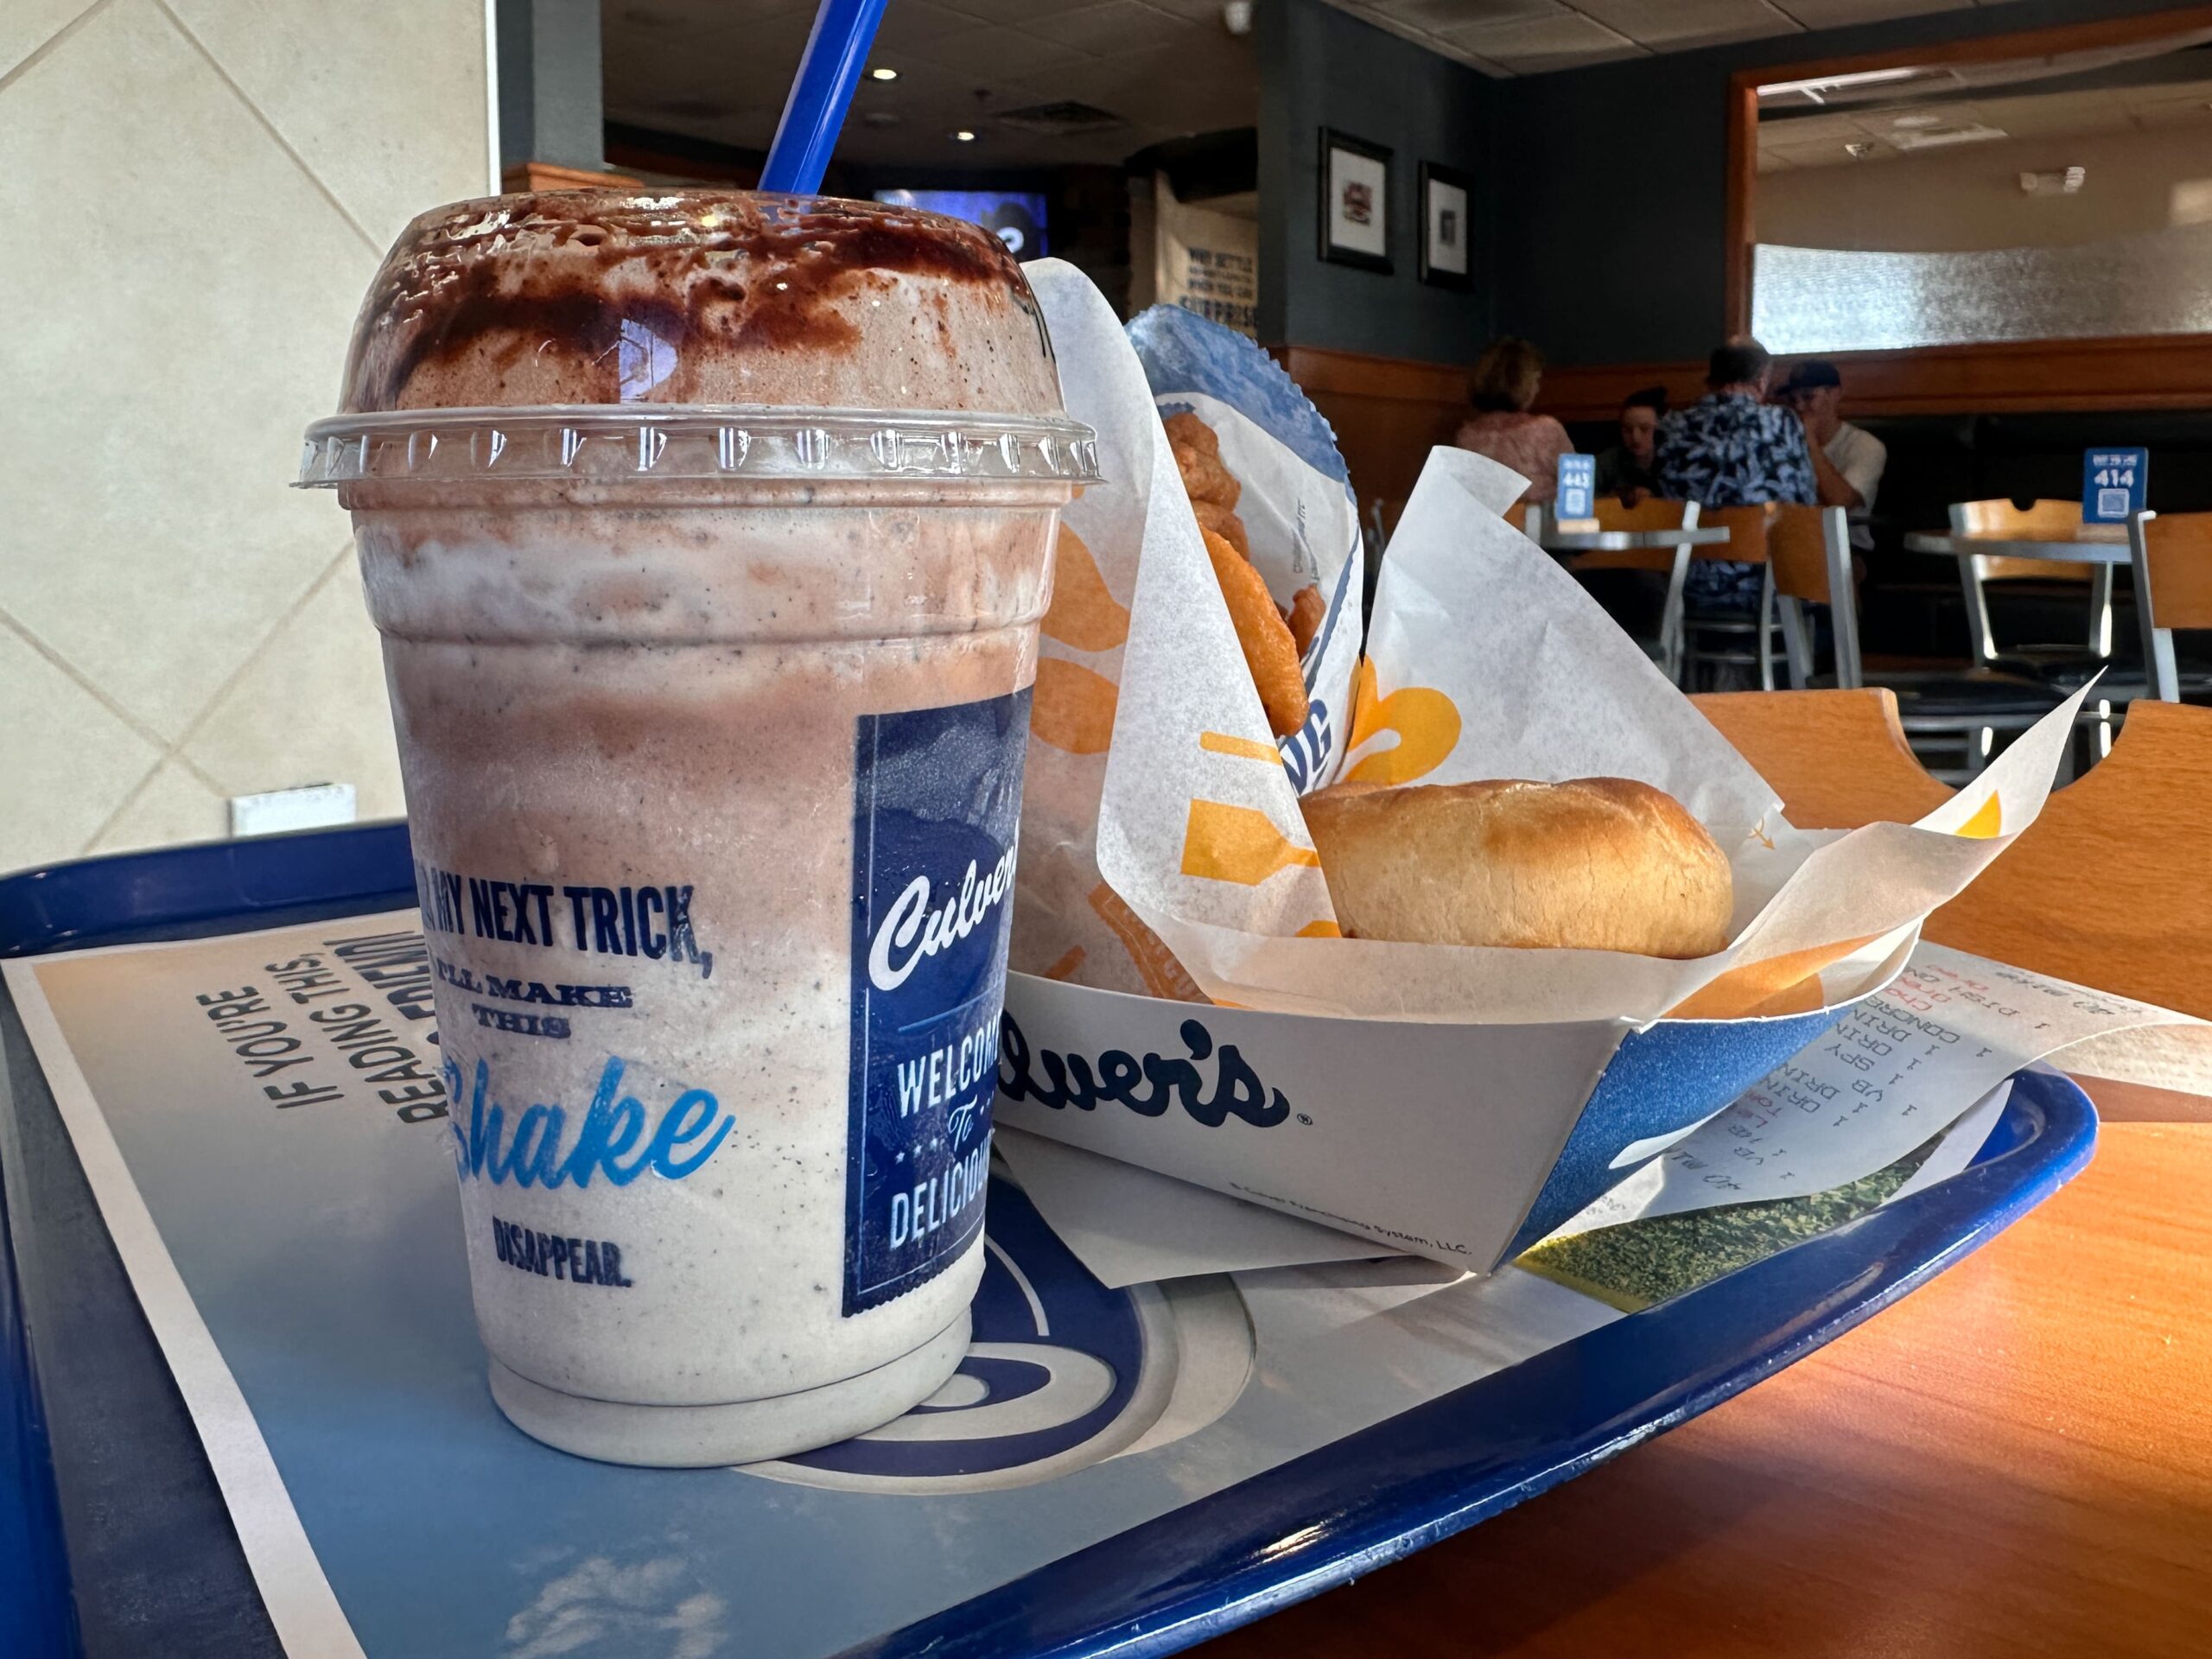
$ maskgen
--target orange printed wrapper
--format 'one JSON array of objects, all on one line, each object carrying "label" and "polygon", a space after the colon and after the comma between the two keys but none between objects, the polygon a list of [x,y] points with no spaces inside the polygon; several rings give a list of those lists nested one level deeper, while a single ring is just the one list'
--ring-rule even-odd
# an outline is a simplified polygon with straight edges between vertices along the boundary
[{"label": "orange printed wrapper", "polygon": [[1620,775],[1668,790],[1702,821],[1732,859],[1738,904],[1727,950],[1687,963],[1596,951],[1417,945],[1336,938],[1335,918],[1291,779],[1260,750],[1268,731],[1225,627],[1207,626],[1211,582],[1204,557],[1170,537],[1146,540],[1122,660],[1119,711],[1100,804],[1096,861],[1107,881],[1211,999],[1259,1009],[1363,1018],[1505,1024],[1740,1018],[1815,1010],[1858,994],[1932,909],[1959,892],[2035,819],[2045,799],[2082,697],[2077,694],[2024,734],[1959,796],[1916,824],[1875,823],[1847,833],[1801,831],[1784,820],[1774,791],[1563,569],[1501,518],[1525,481],[1482,456],[1433,450],[1382,561],[1341,769],[1343,777],[1388,784]]},{"label": "orange printed wrapper", "polygon": [[[1096,430],[1102,479],[1062,512],[1052,604],[1042,623],[1028,753],[1011,968],[1065,982],[1181,1001],[1206,1001],[1206,995],[1160,938],[1100,875],[1095,840],[1109,753],[1115,742],[1139,568],[1148,558],[1193,560],[1208,573],[1205,606],[1183,621],[1192,650],[1228,656],[1242,696],[1236,739],[1218,732],[1206,741],[1316,786],[1340,771],[1360,651],[1361,545],[1357,515],[1324,423],[1279,369],[1245,339],[1175,314],[1152,329],[1192,350],[1196,377],[1221,391],[1242,391],[1261,420],[1247,416],[1236,399],[1191,386],[1157,387],[1119,319],[1090,281],[1071,265],[1048,259],[1027,267],[1054,340],[1067,408]],[[1305,728],[1280,741],[1269,732],[1202,547],[1197,521],[1163,428],[1163,414],[1193,412],[1216,433],[1224,466],[1243,487],[1238,504],[1254,565],[1284,608],[1309,587],[1326,596],[1325,612],[1301,666],[1312,708]],[[1307,451],[1295,454],[1267,424],[1294,429]]]}]

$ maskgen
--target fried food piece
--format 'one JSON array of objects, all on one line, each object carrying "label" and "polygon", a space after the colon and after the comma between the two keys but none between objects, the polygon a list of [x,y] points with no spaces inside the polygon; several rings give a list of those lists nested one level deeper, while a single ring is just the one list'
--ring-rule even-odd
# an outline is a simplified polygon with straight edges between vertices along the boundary
[{"label": "fried food piece", "polygon": [[1250,556],[1249,543],[1245,527],[1240,517],[1229,508],[1213,501],[1194,499],[1192,504],[1198,523],[1203,530],[1210,531],[1229,543],[1242,556],[1249,560]]},{"label": "fried food piece", "polygon": [[1272,732],[1279,737],[1293,735],[1304,727],[1310,710],[1295,644],[1261,575],[1223,537],[1202,531],[1207,551],[1228,607],[1249,671],[1258,690]]},{"label": "fried food piece", "polygon": [[1301,661],[1314,642],[1325,614],[1326,606],[1318,584],[1309,584],[1295,594],[1287,620]]},{"label": "fried food piece", "polygon": [[1219,455],[1218,435],[1194,411],[1185,410],[1165,418],[1163,424],[1171,444],[1185,446],[1197,450],[1207,456],[1217,460]]},{"label": "fried food piece", "polygon": [[1215,502],[1226,509],[1234,509],[1241,495],[1241,486],[1216,456],[1209,455],[1190,445],[1173,445],[1173,454],[1191,500]]}]

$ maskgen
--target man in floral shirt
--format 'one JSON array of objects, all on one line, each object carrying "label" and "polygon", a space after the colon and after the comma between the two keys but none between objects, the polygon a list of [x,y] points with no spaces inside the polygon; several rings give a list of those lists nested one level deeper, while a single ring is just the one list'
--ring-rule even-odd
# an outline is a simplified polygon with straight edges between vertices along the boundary
[{"label": "man in floral shirt", "polygon": [[[1658,494],[1669,499],[1694,500],[1706,509],[1775,501],[1808,504],[1817,500],[1817,487],[1802,423],[1790,410],[1764,402],[1770,366],[1769,353],[1754,340],[1720,346],[1710,355],[1707,397],[1666,416],[1658,429],[1653,468]],[[1687,579],[1687,597],[1697,608],[1756,610],[1760,589],[1758,567],[1743,562],[1700,559],[1692,563]]]}]

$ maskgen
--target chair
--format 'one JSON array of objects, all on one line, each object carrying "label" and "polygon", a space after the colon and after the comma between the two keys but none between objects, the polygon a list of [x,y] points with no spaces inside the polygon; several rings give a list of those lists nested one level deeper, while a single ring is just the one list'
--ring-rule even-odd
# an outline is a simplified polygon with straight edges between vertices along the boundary
[{"label": "chair", "polygon": [[[1961,554],[1959,564],[1973,654],[1980,666],[2060,676],[2069,691],[2111,658],[2113,647],[2113,567],[2106,564]],[[1992,626],[1985,585],[1990,582],[2038,581],[2048,583],[2088,583],[2088,615],[2083,644],[2026,643],[2000,648]],[[1953,503],[1948,510],[1953,533],[2069,533],[2081,530],[2081,507],[2077,501],[2041,498],[2021,508],[2002,499]]]},{"label": "chair", "polygon": [[[1847,514],[1840,508],[1785,505],[1776,506],[1768,531],[1770,564],[1793,687],[1804,690],[1819,683],[1851,690],[1864,683]],[[2036,680],[1981,669],[1964,672],[1901,675],[1891,686],[1903,732],[1910,737],[1959,745],[1961,761],[1937,774],[1958,783],[1979,772],[1994,747],[1996,734],[2024,730],[2063,700],[2063,693]],[[1816,681],[1813,674],[1813,642],[1804,608],[1809,603],[1827,607],[1834,639],[1835,674]]]},{"label": "chair", "polygon": [[2139,619],[2143,634],[2145,663],[2151,694],[2167,702],[2180,702],[2185,690],[2201,693],[2212,684],[2202,673],[2186,675],[2177,667],[2172,635],[2174,629],[2212,629],[2212,513],[2158,515],[2145,512],[2130,517],[2128,526]]},{"label": "chair", "polygon": [[1768,551],[1791,683],[1796,689],[1808,689],[1813,682],[1813,639],[1805,606],[1816,603],[1829,608],[1835,662],[1834,683],[1841,689],[1856,689],[1864,683],[1846,510],[1785,504],[1776,506],[1768,530]]},{"label": "chair", "polygon": [[[1681,672],[1683,595],[1691,551],[1688,542],[1671,546],[1583,553],[1567,561],[1566,568],[1579,578],[1605,572],[1647,573],[1665,579],[1656,636],[1647,638],[1629,626],[1621,612],[1640,608],[1629,601],[1649,597],[1642,593],[1607,594],[1605,583],[1584,583],[1602,603],[1611,595],[1615,601],[1605,607],[1635,637],[1672,681],[1680,683]],[[1604,495],[1595,504],[1595,518],[1600,531],[1653,531],[1694,529],[1699,524],[1699,504],[1648,499],[1630,506],[1616,497]]]},{"label": "chair", "polygon": [[[1700,609],[1687,601],[1683,620],[1685,672],[1692,672],[1700,664],[1726,664],[1758,668],[1761,689],[1774,690],[1777,635],[1771,569],[1768,563],[1767,529],[1775,503],[1702,509],[1702,523],[1706,527],[1722,526],[1731,531],[1728,543],[1692,549],[1694,559],[1736,562],[1761,567],[1760,595],[1757,610],[1750,615],[1737,610]],[[1724,642],[1741,639],[1742,645],[1704,644],[1715,636]]]},{"label": "chair", "polygon": [[1788,821],[1802,829],[1846,829],[1879,820],[1914,822],[1949,798],[1953,791],[1930,776],[1912,752],[1900,723],[1896,696],[1886,688],[1697,694],[1691,701],[1780,794]]},{"label": "chair", "polygon": [[2107,760],[2054,796],[2036,824],[1974,885],[1931,918],[1927,936],[1940,942],[2204,1017],[2212,1017],[2212,973],[2205,967],[2204,940],[2212,935],[2212,886],[2203,877],[2212,862],[2212,819],[2203,804],[2212,795],[2212,710],[2145,698],[2134,705]]},{"label": "chair", "polygon": [[[1948,946],[2212,1019],[2212,969],[2207,969],[2202,942],[2212,934],[2212,817],[2202,805],[2212,794],[2212,709],[2145,698],[2134,704],[2108,758],[2082,778],[2053,793],[2037,821],[1967,890],[1929,918],[1924,937]],[[1707,695],[1693,702],[1782,796],[1787,817],[1802,829],[1844,829],[1874,821],[1915,822],[1949,793],[1913,761],[1887,692],[1873,690]],[[2098,1075],[2132,1075],[2158,1086],[2203,1089],[2206,1062],[2195,1034],[2167,1039],[2106,1039],[2071,1058]]]}]

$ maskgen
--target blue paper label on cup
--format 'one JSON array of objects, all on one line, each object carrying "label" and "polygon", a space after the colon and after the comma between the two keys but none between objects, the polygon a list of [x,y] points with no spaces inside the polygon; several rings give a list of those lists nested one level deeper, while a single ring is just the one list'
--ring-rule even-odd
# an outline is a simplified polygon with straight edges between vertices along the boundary
[{"label": "blue paper label on cup", "polygon": [[960,705],[861,718],[856,730],[851,982],[851,1050],[843,1312],[848,1317],[889,1300],[935,1276],[976,1237],[982,1225],[1030,691]]},{"label": "blue paper label on cup", "polygon": [[2120,449],[2090,449],[2085,452],[2082,517],[2084,523],[2121,523],[2145,508],[2147,483],[2147,449],[2135,448]]},{"label": "blue paper label on cup", "polygon": [[1596,459],[1592,454],[1572,453],[1560,455],[1557,461],[1554,517],[1561,522],[1590,518],[1594,511]]}]

